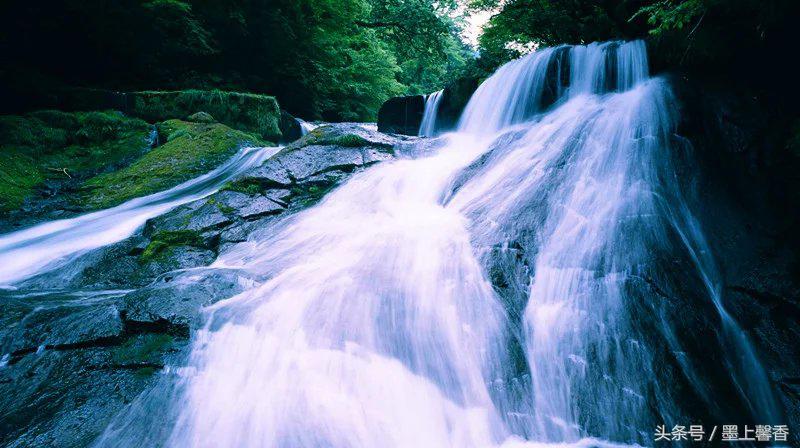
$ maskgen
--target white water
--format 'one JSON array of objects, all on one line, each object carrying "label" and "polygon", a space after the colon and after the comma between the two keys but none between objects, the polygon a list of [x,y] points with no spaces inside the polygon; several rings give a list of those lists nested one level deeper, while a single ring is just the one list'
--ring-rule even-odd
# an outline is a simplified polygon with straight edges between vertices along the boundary
[{"label": "white water", "polygon": [[436,129],[437,116],[439,107],[443,94],[444,90],[440,90],[425,97],[425,105],[423,117],[418,133],[419,136],[431,137],[436,135],[437,127]]},{"label": "white water", "polygon": [[303,120],[299,118],[296,118],[296,119],[300,126],[301,130],[301,136],[303,136],[307,134],[311,131],[315,129],[318,125]]},{"label": "white water", "polygon": [[217,191],[226,182],[250,168],[260,164],[280,148],[246,148],[215,170],[165,191],[128,201],[118,206],[72,218],[48,222],[0,236],[0,287],[8,287],[19,281],[60,266],[86,251],[120,241],[130,236],[149,219],[164,213],[175,207],[209,195]]},{"label": "white water", "polygon": [[[715,415],[712,381],[738,387],[739,396],[725,396],[726,403],[748,407],[761,422],[778,416],[766,378],[745,336],[721,305],[717,267],[676,175],[675,162],[688,155],[675,142],[676,108],[666,82],[648,78],[643,43],[570,47],[569,84],[559,87],[559,98],[545,114],[536,89],[544,83],[552,48],[506,65],[482,85],[469,104],[457,133],[447,135],[444,149],[382,164],[356,175],[314,207],[258,233],[220,257],[213,267],[242,269],[264,280],[253,288],[207,309],[207,326],[195,334],[188,366],[168,370],[158,388],[140,399],[110,426],[98,443],[103,446],[246,447],[503,447],[652,445],[655,424],[690,424],[692,416]],[[673,307],[685,302],[695,310],[717,312],[721,331],[698,336],[719,350],[729,367],[712,378],[697,367],[704,359],[683,360],[685,334],[674,321]],[[494,288],[487,278],[491,270],[521,282],[516,293]],[[617,67],[613,92],[604,91],[608,63]]]}]

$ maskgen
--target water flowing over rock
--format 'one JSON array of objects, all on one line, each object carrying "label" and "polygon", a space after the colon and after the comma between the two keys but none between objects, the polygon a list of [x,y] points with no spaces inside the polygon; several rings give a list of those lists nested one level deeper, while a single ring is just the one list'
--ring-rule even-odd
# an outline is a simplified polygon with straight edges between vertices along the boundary
[{"label": "water flowing over rock", "polygon": [[[360,125],[320,126],[208,197],[182,205],[149,221],[140,232],[118,244],[150,263],[161,261],[189,260],[181,270],[153,267],[147,285],[122,285],[87,302],[77,315],[52,308],[76,306],[70,298],[43,296],[44,309],[31,309],[19,292],[10,292],[8,329],[0,335],[11,362],[0,370],[0,387],[19,384],[26,399],[91,396],[85,377],[69,376],[75,387],[65,392],[52,385],[37,396],[37,385],[76,365],[62,354],[78,346],[87,371],[113,371],[112,380],[86,374],[103,394],[118,380],[123,398],[86,402],[77,413],[49,403],[49,418],[19,414],[14,443],[68,440],[70,424],[83,415],[96,415],[98,423],[79,435],[99,447],[467,447],[530,448],[545,446],[608,447],[652,445],[656,424],[787,424],[796,399],[776,392],[775,363],[765,364],[758,341],[739,318],[744,301],[727,286],[725,261],[717,257],[719,222],[710,219],[701,189],[707,175],[691,143],[680,135],[679,101],[667,79],[649,77],[645,43],[634,41],[545,48],[502,67],[475,91],[455,131],[433,138],[387,136]],[[70,328],[77,318],[90,323],[81,332],[45,334],[39,311]],[[209,267],[191,261],[188,251],[215,255]],[[23,407],[13,400],[0,402],[4,415]],[[759,292],[742,283],[733,291],[758,297]],[[149,368],[136,378],[120,371]]]},{"label": "water flowing over rock", "polygon": [[443,93],[443,89],[426,96],[424,115],[420,126],[418,135],[430,137],[435,135],[437,130],[437,116]]}]

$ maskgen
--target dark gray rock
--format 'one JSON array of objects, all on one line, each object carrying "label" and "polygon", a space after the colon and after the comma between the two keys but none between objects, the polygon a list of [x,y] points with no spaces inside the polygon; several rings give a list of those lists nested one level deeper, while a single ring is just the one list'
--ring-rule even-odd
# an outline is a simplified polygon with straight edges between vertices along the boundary
[{"label": "dark gray rock", "polygon": [[188,333],[190,328],[196,328],[200,321],[200,308],[235,295],[254,284],[254,279],[242,271],[227,269],[209,269],[207,270],[187,271],[176,274],[166,274],[149,286],[130,293],[122,299],[121,312],[127,321],[155,325],[164,325],[179,333]]},{"label": "dark gray rock", "polygon": [[454,130],[469,100],[480,84],[481,80],[473,76],[460,78],[445,87],[439,106],[437,117],[437,128],[441,131]]},{"label": "dark gray rock", "polygon": [[282,136],[281,141],[285,143],[294,141],[302,137],[302,129],[297,119],[285,110],[281,109],[279,125]]},{"label": "dark gray rock", "polygon": [[199,200],[179,207],[161,216],[151,219],[145,224],[144,235],[148,237],[159,231],[171,231],[188,230],[202,232],[223,228],[232,223],[233,219],[225,214],[215,202],[206,200]]},{"label": "dark gray rock", "polygon": [[234,215],[245,220],[250,220],[267,215],[280,213],[285,209],[285,205],[280,204],[265,196],[259,195],[249,195],[244,193],[232,191],[223,191],[214,196],[214,201],[226,207],[226,213]]},{"label": "dark gray rock", "polygon": [[322,172],[335,170],[346,171],[351,171],[364,164],[361,148],[355,147],[334,147],[314,145],[305,147],[300,150],[293,150],[281,155],[279,162],[288,172],[293,179],[300,180]]},{"label": "dark gray rock", "polygon": [[121,293],[57,293],[11,295],[3,297],[0,306],[3,316],[0,320],[2,327],[0,331],[0,353],[20,354],[34,352],[54,347],[77,345],[90,341],[97,341],[117,337],[123,333],[123,323],[115,300]]},{"label": "dark gray rock", "polygon": [[394,97],[385,101],[379,110],[377,124],[379,132],[410,135],[417,135],[424,115],[425,99],[422,95],[414,95],[410,96]]}]

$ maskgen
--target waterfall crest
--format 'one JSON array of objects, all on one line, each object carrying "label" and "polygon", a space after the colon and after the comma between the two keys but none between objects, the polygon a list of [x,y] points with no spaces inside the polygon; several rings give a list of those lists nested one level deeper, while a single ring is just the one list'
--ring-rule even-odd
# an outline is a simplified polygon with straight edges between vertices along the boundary
[{"label": "waterfall crest", "polygon": [[376,166],[353,177],[314,207],[271,226],[220,256],[214,267],[241,269],[262,280],[249,290],[206,309],[206,326],[196,333],[187,365],[169,370],[156,391],[139,399],[107,429],[98,446],[131,446],[149,443],[180,447],[503,447],[652,445],[656,424],[685,424],[748,416],[751,422],[778,423],[779,415],[766,376],[743,332],[723,308],[718,271],[692,208],[696,206],[689,183],[678,176],[678,167],[694,167],[689,145],[676,136],[677,108],[668,83],[648,77],[645,43],[638,41],[543,49],[502,67],[479,87],[467,106],[457,132],[446,135],[444,148]]},{"label": "waterfall crest", "polygon": [[439,106],[443,95],[443,89],[426,96],[425,103],[424,113],[418,134],[420,136],[430,137],[436,135],[436,123]]},{"label": "waterfall crest", "polygon": [[300,127],[301,132],[301,136],[302,136],[306,135],[317,127],[314,123],[310,123],[302,119],[298,118],[295,119],[298,123]]}]

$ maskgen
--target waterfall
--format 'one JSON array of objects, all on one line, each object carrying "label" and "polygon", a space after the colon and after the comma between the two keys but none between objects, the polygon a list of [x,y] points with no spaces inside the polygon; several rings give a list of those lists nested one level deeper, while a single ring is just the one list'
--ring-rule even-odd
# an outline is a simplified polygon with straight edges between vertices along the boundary
[{"label": "waterfall", "polygon": [[428,137],[434,136],[436,133],[436,121],[439,107],[442,97],[444,91],[442,89],[427,96],[425,100],[425,106],[423,118],[419,130],[418,135]]},{"label": "waterfall", "polygon": [[299,118],[296,118],[301,130],[301,136],[303,136],[307,134],[311,131],[315,129],[317,125],[308,122]]},{"label": "waterfall", "polygon": [[61,266],[86,251],[120,241],[130,236],[149,219],[162,214],[175,207],[212,194],[228,181],[247,170],[261,163],[280,148],[245,148],[217,169],[165,191],[128,201],[118,206],[72,218],[48,222],[0,236],[0,287],[7,287],[26,278]]},{"label": "waterfall", "polygon": [[544,49],[502,67],[479,87],[465,110],[457,132],[446,135],[443,148],[379,165],[356,175],[313,207],[276,223],[222,254],[212,267],[243,270],[262,280],[250,289],[205,309],[206,326],[195,333],[187,364],[166,370],[160,383],[116,419],[98,441],[98,446],[251,447],[503,447],[652,445],[655,425],[742,421],[777,424],[780,417],[765,374],[746,336],[722,306],[719,269],[692,209],[697,206],[690,180],[678,175],[678,167],[694,167],[690,145],[676,136],[677,108],[667,81],[648,77],[645,44],[639,41]]}]

